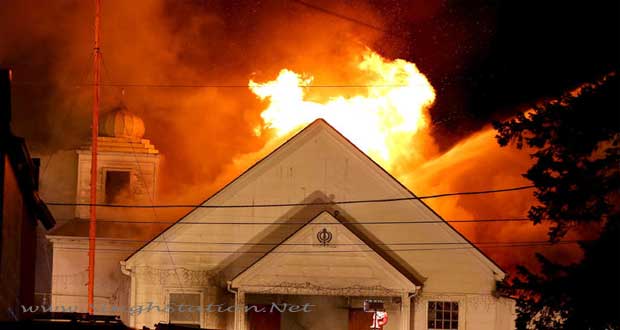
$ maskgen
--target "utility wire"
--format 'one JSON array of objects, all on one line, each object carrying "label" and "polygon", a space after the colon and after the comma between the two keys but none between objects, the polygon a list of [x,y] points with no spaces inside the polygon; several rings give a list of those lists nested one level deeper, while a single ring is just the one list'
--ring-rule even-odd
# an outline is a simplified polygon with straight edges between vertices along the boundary
[{"label": "utility wire", "polygon": [[[533,185],[522,186],[499,189],[460,192],[436,194],[435,195],[417,196],[393,198],[339,201],[319,202],[294,203],[264,204],[248,204],[226,205],[207,205],[185,204],[171,204],[149,205],[139,205],[117,204],[98,203],[93,205],[100,207],[125,208],[260,208],[283,207],[306,206],[336,205],[357,204],[380,203],[416,200],[420,200],[431,199],[454,196],[473,195],[477,195],[508,192],[531,189],[535,188],[534,184]],[[87,203],[48,202],[45,204],[56,206],[90,206],[93,204]]]},{"label": "utility wire", "polygon": [[[471,244],[483,246],[488,245],[506,245],[504,244],[519,246],[523,245],[526,246],[534,244],[554,244],[547,240],[543,240],[541,241],[493,241],[471,242],[405,242],[383,243],[374,243],[378,246],[409,246],[458,245],[469,245]],[[321,244],[319,243],[274,243],[258,242],[254,243],[250,242],[216,242],[194,241],[166,241],[166,243],[183,244],[214,245],[222,245],[229,246],[233,245],[246,246],[276,246],[280,245],[285,246],[316,246]],[[163,241],[149,240],[123,239],[107,238],[98,238],[107,241],[115,242],[142,243],[147,242],[156,243],[163,243]],[[329,243],[329,246],[366,246],[366,243]],[[589,241],[590,240],[562,240],[555,243],[566,244],[570,244]],[[76,237],[75,240],[86,240],[88,238]]]},{"label": "utility wire", "polygon": [[[323,251],[274,251],[270,250],[258,251],[235,251],[213,250],[209,251],[203,250],[152,250],[145,248],[138,251],[145,253],[179,253],[222,254],[266,254],[270,253],[283,254],[320,254],[343,253],[355,253],[376,252],[370,249],[354,250],[331,250],[327,248]],[[554,246],[568,244],[577,244],[583,241],[560,242],[554,243],[549,242],[541,243],[515,244],[503,244],[484,246],[480,248],[511,248],[526,247],[549,246]],[[412,248],[390,249],[384,249],[381,251],[392,252],[404,252],[427,251],[458,250],[478,249],[474,246],[467,246],[465,247],[448,247],[440,248],[436,247],[426,248]],[[135,252],[135,249],[124,248],[98,248],[97,251],[118,252]],[[87,250],[86,248],[60,247],[61,250]],[[321,244],[315,244],[318,246]]]},{"label": "utility wire", "polygon": [[[251,87],[247,84],[216,84],[198,83],[194,84],[190,83],[168,84],[160,83],[142,83],[120,82],[114,82],[110,83],[103,83],[99,85],[103,87],[126,87],[149,88],[241,88],[248,89]],[[406,88],[408,87],[413,88],[413,86],[400,84],[324,84],[320,85],[302,84],[298,84],[297,87],[306,88]],[[30,82],[20,82],[12,85],[12,87],[46,87],[55,86],[78,87],[92,87],[93,83],[63,83],[57,84]]]},{"label": "utility wire", "polygon": [[[258,222],[248,221],[211,221],[207,220],[201,221],[160,221],[138,220],[133,221],[129,220],[111,220],[99,219],[98,222],[132,224],[169,224],[192,225],[326,225],[335,224],[332,222],[307,222],[310,220],[302,221],[287,222],[263,221]],[[445,222],[452,223],[473,223],[518,222],[528,222],[533,220],[526,218],[495,218],[493,219],[447,220],[406,220],[400,221],[386,220],[346,222],[346,225],[389,225],[412,224],[432,224],[436,223],[440,224]],[[74,221],[80,221],[83,219],[77,219]]]},{"label": "utility wire", "polygon": [[350,16],[344,15],[334,11],[300,0],[290,0],[293,2],[301,5],[321,13],[351,22],[352,22],[370,29],[378,31],[388,35],[407,40],[409,38],[394,32],[375,25],[371,24]]}]

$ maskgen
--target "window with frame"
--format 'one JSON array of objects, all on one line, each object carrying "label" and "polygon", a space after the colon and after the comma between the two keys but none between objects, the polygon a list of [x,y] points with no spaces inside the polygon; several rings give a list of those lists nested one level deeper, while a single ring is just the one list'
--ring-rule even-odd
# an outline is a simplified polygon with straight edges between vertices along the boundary
[{"label": "window with frame", "polygon": [[169,317],[169,323],[172,324],[181,325],[185,327],[200,328],[201,324],[201,293],[170,293],[169,298],[169,304],[170,308]]},{"label": "window with frame", "polygon": [[105,203],[120,203],[125,202],[131,199],[132,195],[131,188],[131,172],[127,170],[107,170],[105,173]]},{"label": "window with frame", "polygon": [[458,302],[452,301],[428,301],[428,330],[458,330],[459,306]]}]

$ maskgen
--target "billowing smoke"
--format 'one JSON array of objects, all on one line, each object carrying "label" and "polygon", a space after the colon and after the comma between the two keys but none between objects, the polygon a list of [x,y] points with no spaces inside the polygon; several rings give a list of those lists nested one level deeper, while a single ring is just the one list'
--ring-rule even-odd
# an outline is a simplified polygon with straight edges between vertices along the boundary
[{"label": "billowing smoke", "polygon": [[[448,151],[418,167],[411,169],[406,182],[418,195],[431,195],[450,192],[478,191],[532,185],[529,181],[521,176],[532,164],[528,150],[519,150],[511,146],[500,148],[495,139],[496,132],[491,128],[486,128],[462,140]],[[518,190],[518,191],[478,195],[467,195],[430,199],[425,202],[435,209],[447,220],[468,220],[473,219],[486,220],[519,219],[527,218],[528,209],[537,203],[532,190]],[[516,222],[490,221],[485,223],[477,222],[452,223],[452,225],[473,242],[542,242],[548,239],[549,224],[543,223],[535,226],[530,222],[514,221]],[[509,246],[499,247],[495,244],[479,244],[479,247],[501,264],[511,269],[518,264],[535,266],[534,252],[540,252],[554,260],[567,261],[580,257],[579,251],[574,244],[560,244],[552,246],[537,245],[529,246]],[[573,232],[565,239],[572,240],[591,236],[595,233],[585,231],[578,234]]]},{"label": "billowing smoke", "polygon": [[[130,110],[143,117],[146,123],[146,135],[165,156],[162,172],[162,201],[191,188],[199,190],[180,197],[184,202],[196,202],[214,190],[209,184],[221,169],[239,155],[260,149],[267,140],[254,135],[253,128],[260,125],[260,103],[246,86],[250,78],[263,79],[277,74],[284,62],[291,69],[312,73],[318,79],[338,84],[355,82],[353,77],[348,77],[346,67],[340,68],[332,63],[344,63],[357,50],[372,44],[380,33],[291,2],[273,1],[133,1],[109,0],[103,2],[103,83],[129,86],[104,86],[104,110],[117,105],[125,88],[124,100]],[[0,15],[0,65],[12,67],[15,72],[15,108],[14,131],[27,137],[32,148],[40,152],[74,147],[87,142],[90,127],[91,93],[92,69],[93,1],[35,1],[4,2]],[[380,24],[379,18],[364,3],[336,9],[351,11],[360,19]]]},{"label": "billowing smoke", "polygon": [[[277,143],[267,134],[257,137],[253,129],[262,124],[260,113],[265,107],[247,87],[248,80],[271,81],[283,67],[301,73],[311,73],[317,83],[325,85],[354,85],[360,82],[350,58],[369,47],[385,56],[412,52],[408,43],[401,36],[394,37],[355,22],[312,9],[293,1],[225,1],[105,0],[103,4],[103,109],[111,109],[123,98],[126,106],[145,120],[146,136],[164,154],[159,203],[197,203],[238,174]],[[14,68],[14,130],[27,138],[30,145],[37,153],[50,155],[61,149],[70,149],[87,143],[90,131],[92,46],[94,5],[92,1],[70,0],[43,1],[33,0],[6,0],[0,13],[0,65]],[[425,165],[399,166],[397,173],[414,192],[421,194],[496,188],[527,184],[520,175],[531,163],[526,153],[512,149],[499,149],[493,138],[493,132],[488,130],[467,138],[443,155],[433,154]],[[534,201],[530,191],[484,196],[449,198],[428,202],[447,219],[522,217]],[[522,223],[456,226],[473,241],[524,240],[544,240],[546,229]],[[336,4],[326,1],[312,1],[316,6],[328,8],[374,26],[394,30],[372,1]],[[488,251],[506,265],[529,262],[532,250],[520,248],[517,252],[500,249]],[[412,19],[422,20],[438,10],[438,4],[406,11]],[[356,93],[355,89],[329,89],[316,96],[316,102],[337,95]],[[443,143],[440,135],[415,142],[433,150]],[[444,68],[433,67],[434,71],[446,73]],[[432,65],[441,66],[442,56]]]}]

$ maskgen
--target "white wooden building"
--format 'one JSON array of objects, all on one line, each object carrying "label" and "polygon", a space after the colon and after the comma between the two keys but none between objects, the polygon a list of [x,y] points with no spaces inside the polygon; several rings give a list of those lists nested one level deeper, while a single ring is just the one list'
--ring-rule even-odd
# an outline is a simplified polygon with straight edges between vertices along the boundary
[{"label": "white wooden building", "polygon": [[[515,329],[515,301],[496,294],[496,283],[506,275],[496,264],[476,248],[410,191],[323,120],[317,120],[304,129],[196,208],[141,247],[126,243],[135,253],[98,254],[110,273],[122,272],[125,278],[115,275],[107,279],[124,283],[103,284],[121,293],[115,304],[142,308],[141,312],[121,313],[125,322],[138,329],[161,322],[190,325],[210,329],[251,330],[280,329],[293,330],[338,329],[347,330],[370,329],[369,314],[360,310],[365,299],[383,300],[389,318],[383,329],[417,330],[446,329],[506,330]],[[58,235],[51,237],[54,242],[54,262],[80,269],[84,261],[59,248],[75,244],[75,238]],[[183,311],[165,309],[181,304],[201,307]],[[304,310],[284,310],[288,306],[307,306]],[[68,302],[57,295],[55,303]],[[256,312],[264,306],[273,312]],[[122,243],[102,241],[105,246]],[[69,301],[85,305],[84,300]]]},{"label": "white wooden building", "polygon": [[[214,304],[311,304],[316,307],[310,312],[284,312],[278,314],[281,329],[352,329],[349,325],[365,298],[381,298],[386,304],[390,322],[383,329],[514,329],[514,301],[495,295],[496,282],[506,276],[501,269],[420,200],[410,199],[413,194],[323,120],[317,120],[237,178],[128,258],[123,264],[124,272],[131,277],[130,305],[165,305],[181,298],[207,306]],[[255,329],[263,317],[238,310],[234,313],[198,312],[190,319],[187,315],[176,320],[162,311],[131,316],[130,325],[139,327],[159,322],[195,322],[205,328],[222,329]],[[360,201],[377,199],[401,199],[400,201],[344,203],[338,201]]]}]

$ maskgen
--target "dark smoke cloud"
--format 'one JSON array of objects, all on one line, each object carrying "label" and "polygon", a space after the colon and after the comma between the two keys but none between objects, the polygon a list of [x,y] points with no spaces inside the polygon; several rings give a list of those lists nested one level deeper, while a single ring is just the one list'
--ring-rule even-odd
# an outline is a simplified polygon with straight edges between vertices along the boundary
[{"label": "dark smoke cloud", "polygon": [[[283,67],[302,72],[311,72],[319,82],[355,83],[356,78],[348,75],[350,58],[366,45],[372,46],[379,33],[345,20],[318,12],[290,1],[180,1],[146,0],[138,1],[104,0],[103,5],[102,28],[103,83],[166,85],[246,85],[250,78],[261,80],[273,79]],[[0,13],[0,64],[15,69],[14,130],[27,138],[33,149],[46,154],[61,148],[70,148],[87,143],[90,128],[91,88],[83,85],[91,83],[94,2],[73,0],[35,1],[3,1]],[[211,184],[219,172],[237,156],[260,149],[267,139],[254,136],[253,129],[261,123],[259,115],[263,107],[246,87],[192,88],[186,87],[162,88],[127,86],[123,99],[130,109],[145,119],[147,136],[164,155],[162,184],[163,200],[176,196],[186,202],[198,201],[215,189]],[[380,26],[381,20],[368,4],[334,5],[316,2],[335,11],[343,12]],[[121,99],[121,86],[103,88],[103,110],[113,108]],[[189,192],[180,196],[177,192]]]}]

